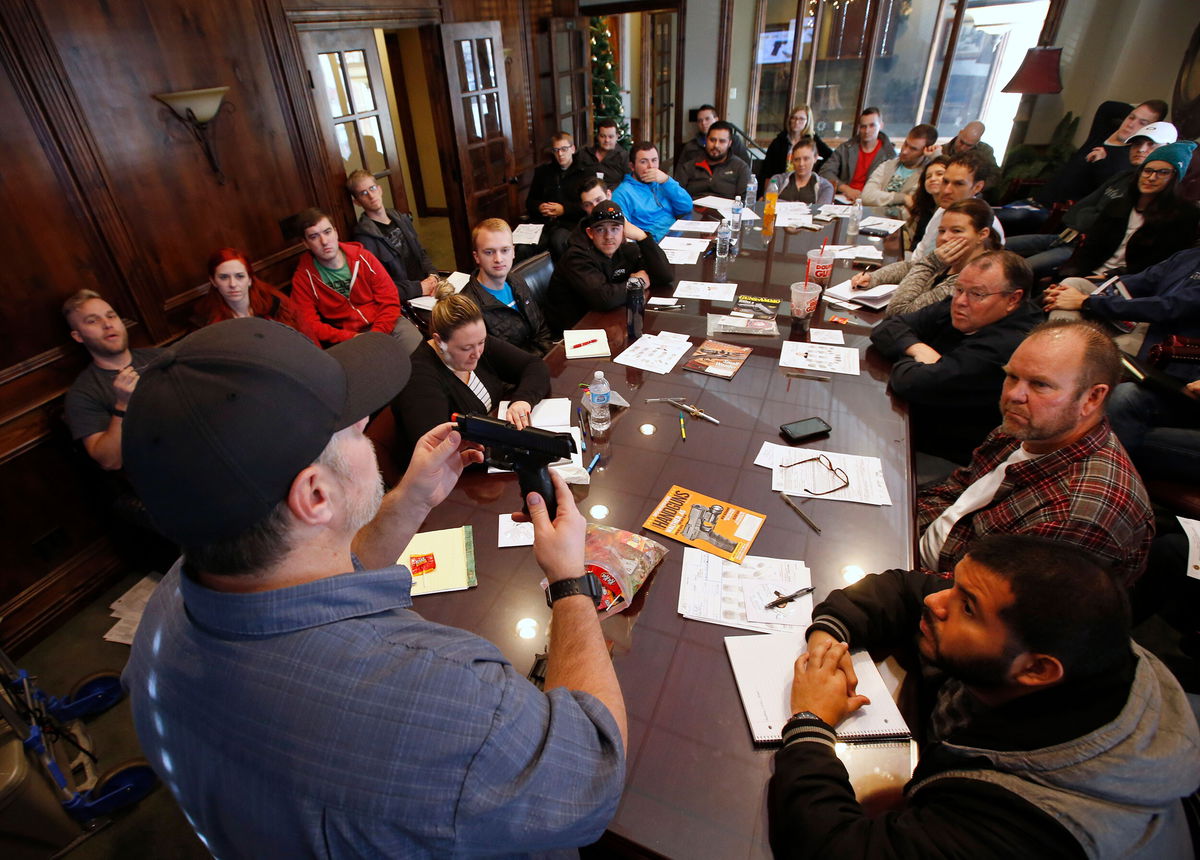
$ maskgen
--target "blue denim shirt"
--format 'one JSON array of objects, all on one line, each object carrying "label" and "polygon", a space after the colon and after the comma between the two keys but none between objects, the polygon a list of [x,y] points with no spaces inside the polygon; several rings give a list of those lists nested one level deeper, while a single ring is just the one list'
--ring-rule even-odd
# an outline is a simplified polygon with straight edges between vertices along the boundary
[{"label": "blue denim shirt", "polygon": [[137,732],[146,756],[176,797],[200,837],[217,858],[516,855],[593,842],[615,812],[624,779],[624,751],[615,720],[594,696],[559,688],[543,694],[518,674],[493,645],[472,634],[426,621],[411,609],[411,578],[404,566],[351,572],[288,588],[250,594],[213,592],[181,574],[178,562],[153,594],[140,625],[123,679],[131,697]]}]

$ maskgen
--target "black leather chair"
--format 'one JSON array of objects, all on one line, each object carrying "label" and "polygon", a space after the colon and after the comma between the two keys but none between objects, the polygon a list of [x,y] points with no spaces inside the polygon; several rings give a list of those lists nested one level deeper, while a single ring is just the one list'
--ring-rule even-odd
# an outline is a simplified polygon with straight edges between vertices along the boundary
[{"label": "black leather chair", "polygon": [[548,286],[554,271],[554,265],[549,252],[542,252],[517,264],[510,272],[510,277],[518,279],[524,282],[532,297],[541,307],[545,307]]}]

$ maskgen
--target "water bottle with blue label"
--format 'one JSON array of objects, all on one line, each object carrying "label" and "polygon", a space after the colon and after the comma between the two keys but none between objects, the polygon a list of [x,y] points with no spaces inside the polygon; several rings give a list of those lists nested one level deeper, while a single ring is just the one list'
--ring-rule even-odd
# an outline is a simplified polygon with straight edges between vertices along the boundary
[{"label": "water bottle with blue label", "polygon": [[591,434],[601,434],[607,432],[611,425],[610,404],[610,386],[602,371],[596,371],[593,379],[589,384],[589,392],[591,403],[589,422],[589,426]]}]

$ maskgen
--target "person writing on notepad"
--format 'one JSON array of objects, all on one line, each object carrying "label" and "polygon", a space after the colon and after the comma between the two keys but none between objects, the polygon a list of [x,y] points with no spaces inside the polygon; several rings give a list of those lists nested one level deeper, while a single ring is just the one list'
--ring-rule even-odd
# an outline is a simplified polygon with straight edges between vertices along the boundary
[{"label": "person writing on notepad", "polygon": [[[1191,857],[1193,847],[1181,799],[1193,792],[1200,767],[1200,731],[1183,691],[1165,665],[1130,639],[1130,609],[1124,589],[1091,555],[1065,543],[1021,535],[994,535],[976,542],[949,579],[894,569],[833,592],[814,611],[805,653],[796,661],[791,696],[793,715],[785,726],[768,792],[769,838],[776,857],[1105,857]],[[911,667],[904,684],[914,686],[921,759],[904,790],[904,805],[873,818],[862,808],[835,748],[835,728],[847,715],[870,704],[859,694],[848,648],[894,653]]]}]

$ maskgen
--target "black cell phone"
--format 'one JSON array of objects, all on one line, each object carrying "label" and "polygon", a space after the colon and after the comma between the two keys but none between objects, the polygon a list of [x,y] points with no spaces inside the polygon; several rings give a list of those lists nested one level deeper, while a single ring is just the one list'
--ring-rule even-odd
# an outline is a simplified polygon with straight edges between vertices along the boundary
[{"label": "black cell phone", "polygon": [[795,444],[826,435],[831,431],[831,427],[824,419],[817,417],[811,417],[781,425],[780,432],[784,439],[790,443]]}]

